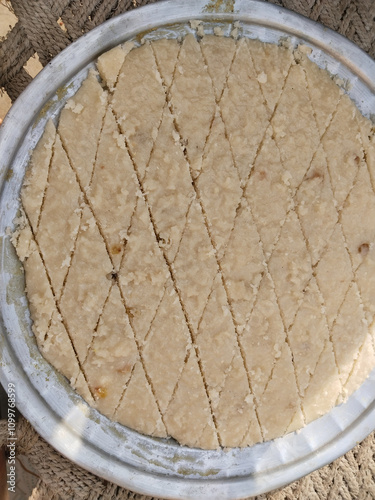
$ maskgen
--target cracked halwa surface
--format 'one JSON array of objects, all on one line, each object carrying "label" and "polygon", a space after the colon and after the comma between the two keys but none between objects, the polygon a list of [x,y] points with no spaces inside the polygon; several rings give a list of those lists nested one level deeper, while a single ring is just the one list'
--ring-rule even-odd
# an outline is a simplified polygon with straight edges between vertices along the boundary
[{"label": "cracked halwa surface", "polygon": [[344,92],[301,51],[251,40],[206,36],[199,41],[191,34],[181,42],[163,39],[134,48],[129,42],[102,55],[76,94],[65,105],[56,128],[50,121],[32,156],[21,193],[26,223],[15,235],[17,251],[24,265],[33,329],[41,352],[88,402],[107,417],[151,436],[172,437],[184,445],[205,448],[247,446],[297,430],[346,399],[364,381],[375,364],[374,314],[375,306],[375,140],[372,124],[362,116]]}]

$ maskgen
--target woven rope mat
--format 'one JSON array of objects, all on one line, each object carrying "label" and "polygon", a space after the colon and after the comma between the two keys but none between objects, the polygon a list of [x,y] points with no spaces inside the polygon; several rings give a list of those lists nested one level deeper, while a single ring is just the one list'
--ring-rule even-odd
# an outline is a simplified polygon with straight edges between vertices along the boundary
[{"label": "woven rope mat", "polygon": [[[27,62],[36,55],[43,67],[63,49],[80,36],[111,17],[154,0],[2,0],[11,8],[18,20],[4,39],[0,41],[0,88],[14,101],[32,79]],[[37,434],[26,420],[21,419],[18,425],[18,438],[17,453],[27,456],[40,479],[29,500],[122,500],[126,499],[141,500],[152,500],[148,497],[133,493],[95,476],[73,464],[53,449]],[[259,500],[303,500],[342,499],[375,500],[375,433],[372,434],[343,457],[279,491],[255,497]],[[272,2],[298,12],[320,22],[346,36],[375,58],[375,2],[370,0],[272,0]],[[6,421],[0,423],[0,447],[6,443],[7,437]]]}]

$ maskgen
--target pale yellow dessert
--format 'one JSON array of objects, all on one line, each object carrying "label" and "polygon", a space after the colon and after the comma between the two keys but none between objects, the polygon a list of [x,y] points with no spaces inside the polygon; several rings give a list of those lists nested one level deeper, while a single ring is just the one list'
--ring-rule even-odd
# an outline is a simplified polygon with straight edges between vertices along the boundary
[{"label": "pale yellow dessert", "polygon": [[175,438],[180,444],[207,449],[250,446],[299,429],[339,404],[361,385],[375,365],[374,317],[375,313],[375,141],[374,129],[327,73],[311,62],[305,50],[296,50],[252,40],[209,35],[197,38],[190,34],[182,40],[166,39],[117,47],[99,57],[97,65],[63,109],[56,128],[50,121],[32,156],[20,195],[25,216],[13,239],[25,270],[27,293],[36,341],[45,358],[68,378],[79,394],[106,416],[146,435]]}]

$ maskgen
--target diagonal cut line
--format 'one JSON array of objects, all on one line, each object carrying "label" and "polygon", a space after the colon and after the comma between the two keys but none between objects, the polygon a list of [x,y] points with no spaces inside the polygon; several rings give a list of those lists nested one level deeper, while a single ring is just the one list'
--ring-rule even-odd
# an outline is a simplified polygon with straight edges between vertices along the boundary
[{"label": "diagonal cut line", "polygon": [[51,168],[55,152],[55,148],[54,148],[56,140],[57,132],[56,130],[54,142],[51,147],[51,156],[48,167],[47,179],[44,187],[42,201],[38,218],[35,230],[35,236],[37,236],[38,231],[41,217],[43,210],[45,202],[46,194],[48,189],[50,177]]},{"label": "diagonal cut line", "polygon": [[86,190],[88,193],[94,176],[94,173],[97,167],[97,162],[98,154],[102,136],[106,115],[110,106],[109,101],[109,95],[107,95],[107,103],[106,108],[103,114],[101,128],[99,134],[98,139],[95,156],[93,164],[93,166],[89,183],[88,188],[87,186]]},{"label": "diagonal cut line", "polygon": [[[163,293],[155,311],[155,313],[152,319],[148,330],[145,336],[142,344],[143,344],[141,348],[143,352],[143,347],[147,341],[150,336],[153,324],[159,311],[161,304],[163,301],[167,291],[167,289],[165,286]],[[151,337],[152,339],[152,334]]]},{"label": "diagonal cut line", "polygon": [[209,426],[208,422],[203,428],[202,430],[195,441],[192,446],[193,448],[198,447],[199,449],[199,443],[198,445],[196,444],[201,442],[200,441],[204,433]]},{"label": "diagonal cut line", "polygon": [[152,42],[151,41],[150,45],[155,61],[160,76],[164,87],[165,94],[168,96],[170,95],[170,92],[174,82],[177,65],[182,47],[182,43],[179,44],[179,48],[173,70],[170,85],[167,85],[164,79],[162,78],[160,70],[160,62],[159,62]]},{"label": "diagonal cut line", "polygon": [[[229,299],[229,295],[226,282],[221,268],[221,264],[215,251],[216,261],[221,273],[222,282],[226,293],[227,301],[230,311],[237,338],[237,342],[246,373],[250,392],[253,394],[255,405],[255,411],[259,427],[263,438],[263,431],[258,414],[258,403],[255,394],[253,393],[250,375],[240,337],[235,320],[231,302]],[[264,133],[256,152],[253,162],[255,164],[266,136],[267,131],[275,113],[284,90],[291,66],[290,66],[286,75],[280,95],[279,99],[273,111],[265,128]],[[229,242],[234,229],[241,205],[242,200],[245,196],[246,187],[249,181],[253,169],[251,168],[249,172],[248,177],[241,187],[242,193],[233,222],[233,224],[227,244],[224,250],[222,259],[224,259]],[[230,147],[232,157],[232,161],[240,180],[239,172],[235,162],[232,146],[227,133],[227,129],[225,121],[223,117],[219,101],[218,106],[224,126],[225,135]],[[200,202],[204,216],[206,228],[210,238],[212,247],[216,250],[211,236],[206,214],[204,210],[199,191],[193,180],[193,184]],[[238,50],[238,43],[225,83],[222,94],[223,95],[227,87],[230,72]],[[254,224],[258,237],[259,242],[262,247],[263,258],[264,257],[263,246],[258,230],[255,224]],[[252,310],[256,301],[259,289],[258,287]],[[253,221],[254,219],[251,208],[249,207]],[[261,88],[260,89],[264,99],[264,95]],[[204,57],[202,49],[201,51],[203,59]],[[243,439],[247,436],[245,432]],[[206,65],[208,64],[204,58]],[[212,78],[211,81],[213,87]],[[274,288],[273,279],[272,282]],[[258,81],[258,86],[260,86]]]},{"label": "diagonal cut line", "polygon": [[185,356],[180,373],[173,390],[170,398],[166,406],[164,413],[165,415],[168,411],[169,407],[173,401],[175,397],[179,384],[183,374],[183,370],[189,359],[193,346],[190,346]]},{"label": "diagonal cut line", "polygon": [[[232,145],[227,132],[227,128],[225,123],[220,105],[221,100],[228,85],[228,80],[230,75],[232,71],[233,64],[236,58],[239,48],[238,43],[236,43],[236,47],[227,73],[221,94],[217,100],[216,98],[213,80],[209,71],[207,70],[211,80],[212,92],[215,98],[216,106],[215,112],[212,119],[207,137],[206,142],[203,153],[202,162],[206,159],[206,145],[211,134],[212,130],[213,123],[215,118],[216,110],[218,110],[222,121],[224,125],[224,131],[225,137],[229,145],[230,151],[231,151],[232,161],[238,176],[238,180],[241,181],[239,172],[236,164],[235,157],[233,152]],[[210,68],[202,50],[200,43],[199,44],[200,50],[204,61],[207,68]],[[201,170],[195,180],[196,182],[203,171]]]},{"label": "diagonal cut line", "polygon": [[59,305],[62,299],[64,293],[65,287],[72,264],[73,259],[76,249],[78,238],[78,234],[79,236],[82,220],[82,208],[80,211],[80,218],[77,230],[73,244],[73,247],[70,253],[70,258],[69,265],[66,272],[58,297],[58,298]]},{"label": "diagonal cut line", "polygon": [[[87,195],[84,191],[77,174],[73,166],[64,143],[61,139],[62,146],[67,156],[70,166],[76,177],[76,180],[81,191],[84,200],[86,204],[91,211],[95,220],[97,227],[106,249],[109,258],[112,265],[113,269],[115,269],[113,262],[113,260],[108,248],[108,244],[105,238],[104,239],[104,234],[98,219],[95,214],[95,212]],[[134,338],[136,343],[139,356],[146,378],[151,388],[152,393],[154,397],[158,410],[162,420],[164,419],[160,411],[159,405],[154,392],[153,387],[150,381],[150,378],[145,367],[144,361],[142,355],[140,346],[135,334],[134,330],[129,313],[129,309],[126,305],[126,302],[124,297],[120,286],[118,286],[122,302],[124,306],[126,314],[127,314]],[[118,284],[118,275],[115,280]]]},{"label": "diagonal cut line", "polygon": [[46,332],[43,339],[43,343],[46,342],[46,341],[49,337],[49,331],[52,324],[52,315],[51,313],[51,318],[49,320]]},{"label": "diagonal cut line", "polygon": [[[181,306],[185,319],[186,324],[190,334],[192,343],[194,346],[194,335],[193,330],[188,318],[181,296],[180,292],[177,286],[175,277],[172,265],[169,261],[164,251],[165,250],[161,250],[164,260],[167,267]],[[146,193],[144,189],[137,169],[132,156],[131,156],[126,137],[124,136],[125,147],[127,148],[130,157],[132,161],[134,170],[138,183],[140,191],[145,201],[146,206],[149,214],[150,220],[154,235],[157,242],[157,234],[156,225],[151,212]],[[195,349],[199,367],[205,388],[206,393],[210,406],[211,414],[217,433],[217,428],[215,418],[212,411],[212,407],[210,399],[208,395],[207,385],[203,374],[200,357],[199,358],[196,346],[195,345]],[[220,439],[218,434],[217,435],[220,444]],[[119,124],[116,116],[117,123],[119,128]],[[130,316],[128,321],[131,321]]]},{"label": "diagonal cut line", "polygon": [[30,226],[30,229],[40,257],[44,267],[46,274],[47,280],[48,280],[51,292],[54,299],[56,309],[60,316],[68,336],[74,353],[77,361],[77,363],[86,383],[88,389],[93,399],[95,400],[94,396],[92,392],[88,383],[87,378],[82,365],[79,359],[67,324],[62,314],[53,289],[49,273],[44,261],[44,259],[41,250],[37,241],[33,230],[31,226],[30,221],[26,213],[25,215]]},{"label": "diagonal cut line", "polygon": [[[285,337],[285,341],[289,348],[291,354],[293,369],[296,385],[298,391],[300,408],[304,419],[304,423],[306,423],[306,418],[302,406],[302,399],[301,399],[299,383],[297,377],[295,365],[294,360],[293,351],[292,351],[288,334],[288,329],[287,329],[283,313],[280,304],[279,298],[276,292],[275,285],[271,273],[269,273],[270,280],[271,280],[276,299],[276,301],[279,311],[281,319],[283,324]],[[286,429],[288,430],[289,424]],[[294,415],[291,420],[292,422]]]},{"label": "diagonal cut line", "polygon": [[[186,323],[190,333],[192,343],[193,343],[200,371],[209,403],[212,418],[216,429],[216,433],[220,444],[221,444],[221,439],[217,429],[216,419],[212,407],[212,403],[209,394],[201,359],[199,355],[199,350],[195,344],[196,337],[193,329],[189,321],[176,280],[172,264],[167,257],[163,249],[162,251],[165,261],[168,267],[173,284],[181,305],[185,318]],[[176,126],[176,121],[171,108],[170,93],[173,86],[178,62],[180,56],[182,45],[181,46],[176,61],[171,83],[169,87],[164,84],[164,91],[166,100],[166,104],[170,110],[173,117],[173,121],[175,128],[179,135],[180,143],[182,143],[182,138]],[[149,203],[142,182],[139,178],[135,163],[133,162],[137,177],[139,180],[140,187],[145,199],[156,238],[157,239],[156,224],[153,218]],[[191,200],[186,216],[186,220],[185,224],[178,247],[179,251],[183,236],[186,230],[189,210],[194,200]],[[158,69],[160,80],[164,83],[154,50],[153,51],[154,57],[157,69]],[[188,165],[190,166],[187,156],[186,149],[184,149],[184,155]],[[214,118],[213,115],[210,126],[211,129]],[[130,154],[126,138],[125,139],[126,146]],[[178,253],[177,250],[175,258],[177,257]],[[212,294],[213,284],[212,286],[211,292]],[[206,143],[209,135],[209,133],[206,140]],[[206,302],[205,309],[207,304]]]},{"label": "diagonal cut line", "polygon": [[[228,299],[228,290],[223,275],[220,263],[218,259],[215,247],[209,226],[207,217],[196,181],[193,177],[190,162],[186,150],[184,150],[184,155],[189,166],[189,170],[193,187],[202,212],[205,226],[212,248],[214,252],[216,261],[220,275],[221,280],[226,296],[227,304],[231,314],[232,321],[236,334],[236,340],[240,355],[243,363],[247,378],[250,392],[253,394],[249,373],[242,346],[236,324],[235,324],[233,311]],[[207,144],[212,128],[212,124],[214,119],[214,115],[211,122],[211,127],[207,136],[206,139],[203,151],[206,149]],[[175,118],[175,116],[173,121],[176,132],[178,133],[181,139],[182,137]],[[256,408],[255,411],[261,433],[263,439],[263,434]],[[223,388],[224,386],[229,372],[228,372],[223,382]],[[215,279],[214,277],[211,292],[212,293]],[[202,377],[204,372],[202,365]],[[173,108],[171,113],[174,117]],[[208,302],[208,298],[205,307],[206,309]],[[220,441],[220,436],[218,432],[219,443]],[[169,103],[171,109],[171,103]],[[202,320],[203,314],[200,320]],[[200,44],[199,46],[201,51]],[[233,362],[233,358],[231,362]]]},{"label": "diagonal cut line", "polygon": [[108,294],[105,300],[95,326],[94,328],[92,337],[84,360],[82,364],[83,365],[85,365],[93,346],[95,338],[95,333],[96,335],[99,325],[100,321],[104,313],[105,308],[110,296],[113,286],[113,282],[110,286]]},{"label": "diagonal cut line", "polygon": [[[369,175],[371,188],[372,192],[375,197],[375,191],[373,183],[373,179],[371,173],[367,159],[367,153],[365,150],[364,144],[362,139],[362,135],[360,131],[360,127],[357,119],[360,141],[362,146],[362,150],[365,164]],[[368,309],[364,307],[364,303],[362,298],[361,291],[359,284],[357,283],[360,301],[365,312]],[[353,263],[351,259],[352,267],[352,268],[354,272],[354,276],[357,277],[357,273],[362,264],[362,262],[354,271]],[[375,354],[375,339],[374,335],[369,336],[371,337],[374,352]],[[346,200],[344,201],[343,207],[345,206]],[[346,240],[344,236],[345,242]],[[349,250],[348,253],[350,253]]]},{"label": "diagonal cut line", "polygon": [[200,330],[200,326],[207,308],[212,295],[214,290],[216,277],[217,277],[220,272],[220,270],[215,276],[212,283],[210,291],[207,297],[206,302],[203,309],[201,316],[198,322],[197,329],[197,334],[196,338],[198,338],[200,334],[199,332]]},{"label": "diagonal cut line", "polygon": [[[245,193],[246,193],[246,189],[253,171],[253,168],[250,168],[248,176],[243,183],[241,187],[242,191],[242,194],[236,209],[235,217],[233,221],[233,225],[231,229],[227,244],[223,250],[222,260],[225,258],[226,252],[233,233],[237,218],[243,202],[246,198]],[[289,69],[280,94],[279,100],[276,104],[274,109],[270,117],[261,140],[259,144],[253,161],[254,166],[259,156],[261,150],[263,146],[264,141],[266,137],[267,131],[279,106],[280,99],[283,94],[285,87],[290,71],[291,65]],[[226,135],[227,137],[226,126],[225,121],[223,121]],[[231,149],[232,155],[233,155],[232,147]],[[232,156],[233,160],[234,163],[234,156]],[[256,226],[257,234],[258,230]],[[280,231],[281,234],[281,228]]]},{"label": "diagonal cut line", "polygon": [[[127,236],[132,226],[134,218],[137,208],[138,204],[138,200],[137,197],[136,197],[134,206],[133,211],[129,220],[129,225],[127,229]],[[127,237],[124,239],[122,252],[120,260],[119,268],[118,272],[120,271],[125,255],[127,243],[128,241]]]},{"label": "diagonal cut line", "polygon": [[[336,366],[338,373],[340,373],[334,343],[332,337],[332,331],[340,314],[343,305],[350,289],[354,282],[357,285],[360,303],[365,311],[365,309],[359,287],[355,279],[357,272],[361,265],[354,269],[352,257],[348,249],[347,241],[343,230],[341,221],[342,217],[342,213],[352,190],[356,184],[360,169],[359,166],[354,179],[340,210],[336,209],[338,217],[337,221],[331,234],[333,234],[336,225],[340,225],[341,232],[346,250],[350,260],[353,275],[353,279],[349,282],[348,288],[334,318],[331,329],[329,329],[329,337],[332,347]],[[329,244],[328,242],[318,262],[313,267],[313,276],[315,276],[315,269],[324,255],[328,248]],[[327,169],[329,176],[330,184],[333,196],[334,196],[332,186],[332,179],[328,161],[327,162]],[[358,358],[357,358],[353,365],[348,378],[353,371]],[[339,379],[342,390],[343,390],[348,380],[343,385],[340,378]],[[318,280],[316,280],[320,294],[323,298],[319,285]],[[365,156],[362,139],[361,138],[362,150]],[[340,97],[335,112],[336,112],[341,99]],[[326,152],[323,143],[322,145],[325,156]],[[362,350],[364,344],[363,343],[358,352]],[[315,110],[314,112],[314,116],[317,124]],[[310,93],[308,82],[307,80],[307,87]],[[328,325],[326,314],[325,319]],[[368,167],[367,163],[366,161],[367,169]],[[310,100],[311,102],[311,95]]]},{"label": "diagonal cut line", "polygon": [[[203,206],[198,186],[192,176],[192,182],[201,206],[202,212],[204,216],[205,226],[215,253],[216,262],[220,271],[221,278],[232,320],[235,330],[237,343],[247,377],[249,389],[254,398],[255,406],[254,408],[259,427],[263,440],[264,440],[263,430],[260,421],[258,413],[258,404],[257,399],[252,389],[251,378],[244,351],[234,316],[232,305],[229,296],[230,296],[221,266],[221,262],[218,258],[208,222],[208,218]],[[247,184],[250,178],[253,169],[250,169],[248,177],[243,186],[240,186],[242,190],[241,198],[237,207],[232,227],[228,241],[223,253],[223,259],[233,231],[235,226],[242,200],[244,196]],[[232,158],[232,162],[237,172],[238,178],[240,180],[239,172],[235,160],[231,142],[228,136],[226,124],[221,111],[220,100],[217,104],[224,127],[224,132],[230,148]],[[255,164],[265,138],[267,130],[276,110],[278,102],[265,128],[263,136],[257,149],[253,164]],[[238,51],[238,42],[226,79],[221,96],[223,95],[227,87],[228,81],[232,66]],[[290,69],[290,67],[285,78],[282,90],[280,95],[282,95]],[[258,236],[258,240],[262,247],[263,247],[257,228],[255,227]],[[202,56],[207,66],[207,61],[205,60],[203,52],[200,45]],[[208,138],[211,132],[211,128],[209,134],[206,140],[205,149],[207,144]],[[254,220],[251,207],[249,207],[250,213]],[[259,288],[258,288],[253,307],[258,294]],[[242,440],[246,438],[247,429]],[[214,92],[212,79],[211,78],[212,89]],[[223,383],[224,386],[229,371]],[[175,125],[178,132],[177,123]],[[261,249],[264,257],[263,248]]]},{"label": "diagonal cut line", "polygon": [[[350,260],[353,276],[353,278],[349,285],[342,302],[332,324],[332,330],[329,331],[329,335],[334,355],[336,366],[339,374],[340,373],[335,348],[332,337],[332,331],[338,317],[339,313],[348,293],[352,283],[356,283],[358,289],[359,299],[363,309],[365,309],[359,286],[355,279],[356,278],[356,274],[360,266],[355,269],[353,263],[352,256],[348,249],[348,246],[345,234],[341,223],[343,210],[347,203],[347,201],[357,181],[360,169],[360,165],[359,165],[351,186],[343,203],[340,210],[335,206],[338,217],[338,219],[334,227],[335,228],[337,224],[340,226],[346,250]],[[360,131],[359,131],[359,136],[363,154],[367,169],[369,170],[365,154],[364,147]],[[327,160],[327,170],[329,175],[329,179],[333,197],[334,195],[332,184],[332,177],[329,164]],[[315,268],[318,264],[323,256],[329,245],[327,244],[319,260],[314,267],[314,271],[313,273],[315,276]],[[312,102],[309,84],[306,77],[307,86],[310,96],[310,101]],[[322,148],[327,159],[327,154],[324,145],[321,140]],[[316,113],[313,106],[314,117],[317,125]],[[340,98],[336,107],[335,114],[337,111],[341,96]],[[321,292],[318,281],[316,279],[320,294]],[[340,380],[341,387],[344,388],[344,387]],[[374,194],[375,195],[373,186],[371,186]],[[350,373],[353,371],[355,362]],[[330,122],[331,123],[333,119],[333,114]],[[325,314],[325,318],[328,324],[327,318]],[[359,348],[362,349],[364,344]],[[305,73],[306,73],[305,69],[303,68]],[[359,123],[357,128],[359,129]]]},{"label": "diagonal cut line", "polygon": [[112,414],[112,418],[115,417],[116,414],[123,400],[127,389],[129,385],[133,375],[137,361],[136,361],[133,366],[128,380],[125,385],[121,395],[118,403]]},{"label": "diagonal cut line", "polygon": [[[328,343],[332,343],[330,338],[327,338],[324,343],[323,347],[319,355],[313,371],[310,373],[308,382],[307,383],[304,393],[305,394],[309,387],[311,381],[314,375],[315,375],[316,369],[319,364],[325,350]],[[339,382],[341,386],[342,388],[342,386],[339,376],[338,378]],[[303,399],[302,401],[302,408],[303,406]]]},{"label": "diagonal cut line", "polygon": [[[337,313],[332,323],[332,327],[330,332],[330,336],[331,336],[331,332],[335,326],[339,317],[341,313],[341,311],[346,300],[348,294],[350,290],[353,285],[357,285],[357,289],[358,287],[357,283],[353,280],[349,283],[349,284],[348,288],[340,305],[337,311]],[[340,376],[341,372],[338,366],[337,367]],[[333,347],[333,351],[336,359],[336,354],[334,349]],[[341,386],[344,387],[344,385],[340,382]],[[351,371],[352,373],[353,368],[353,366]],[[363,346],[364,345],[360,346],[363,347]],[[332,343],[333,345],[333,340]]]},{"label": "diagonal cut line", "polygon": [[[296,210],[293,209],[295,204],[294,197],[298,190],[299,186],[292,195],[293,203],[285,217],[275,244],[266,263],[268,273],[272,282],[273,287],[281,319],[283,323],[285,336],[284,340],[288,345],[291,355],[294,375],[296,386],[298,391],[300,408],[303,416],[304,422],[306,422],[306,416],[302,404],[301,391],[295,367],[293,351],[291,347],[289,336],[289,331],[286,325],[284,315],[280,303],[278,295],[276,291],[274,281],[269,269],[268,264],[271,258],[279,240],[280,240],[282,229],[288,217],[289,212],[294,210],[298,219],[301,230],[302,229],[300,220]],[[275,114],[275,111],[278,106],[284,91],[286,84],[292,65],[290,65],[287,76],[284,81],[284,84],[273,114],[270,120],[270,125],[274,135],[273,118]],[[270,383],[274,369],[277,363],[276,362],[273,366],[263,394]],[[275,139],[275,144],[279,152],[281,165],[283,164],[281,151]],[[313,155],[306,172],[307,172],[311,165],[318,147]],[[265,99],[263,90],[258,82],[263,98]],[[290,329],[293,325],[297,314],[296,312]],[[303,237],[306,245],[306,238],[302,230]],[[311,260],[311,256],[309,252],[310,261]],[[253,60],[251,53],[250,56]],[[291,421],[293,420],[294,416],[293,416]],[[254,61],[253,64],[255,68]],[[251,171],[249,177],[250,179]]]},{"label": "diagonal cut line", "polygon": [[[359,361],[360,356],[364,348],[365,342],[360,346],[360,347],[358,350],[356,359],[354,361],[352,367],[346,380],[343,385],[343,389],[345,389],[348,384],[351,377],[353,373],[355,368],[357,365]],[[372,347],[373,346],[373,342],[371,342]],[[371,338],[370,336],[370,340],[372,340]]]},{"label": "diagonal cut line", "polygon": [[[299,185],[295,188],[290,197],[291,205],[287,211],[284,220],[280,226],[280,230],[277,238],[274,243],[273,248],[269,255],[265,260],[268,270],[268,264],[279,241],[281,235],[282,229],[290,213],[295,210],[296,205],[294,199],[301,186],[301,185],[304,180],[304,177]],[[325,130],[320,138],[320,142],[321,142],[329,127],[337,111],[337,107],[336,108],[332,115],[331,119],[327,125]],[[313,155],[309,165],[306,170],[306,174],[310,168],[316,156],[319,147],[319,145]],[[326,247],[325,247],[319,260],[313,267],[314,268],[317,266],[321,259],[328,246],[328,242]],[[275,108],[278,106],[278,102]],[[250,205],[249,207],[250,211],[251,209]],[[338,106],[339,102],[338,101],[337,106]],[[224,252],[223,259],[225,255]],[[276,143],[275,141],[276,146],[278,147]]]},{"label": "diagonal cut line", "polygon": [[[155,136],[148,160],[146,165],[144,174],[141,180],[143,181],[145,180],[149,165],[151,161],[152,155],[154,151],[157,140],[162,123],[163,119],[164,111],[168,105],[167,97],[173,84],[178,61],[182,46],[181,44],[177,55],[176,60],[174,67],[171,83],[169,87],[164,84],[164,80],[162,80],[158,65],[156,55],[151,42],[149,45],[155,61],[156,66],[158,70],[160,78],[164,85],[165,89],[163,88],[166,98],[160,117],[159,123],[157,127],[157,133]],[[133,158],[130,154],[130,150],[127,145],[128,152],[133,162]]]},{"label": "diagonal cut line", "polygon": [[[310,258],[311,260],[311,254],[305,233],[304,233],[298,212],[295,208],[295,196],[299,189],[303,181],[303,178],[299,185],[297,186],[292,194],[292,198],[293,204],[289,209],[280,230],[279,235],[267,261],[267,270],[268,268],[268,263],[270,260],[281,236],[281,232],[290,212],[294,210],[298,219],[300,226]],[[275,289],[276,298],[285,329],[286,341],[289,347],[291,353],[295,379],[300,399],[300,406],[305,422],[306,420],[306,415],[305,415],[302,403],[301,392],[295,368],[293,352],[289,341],[288,330],[285,324],[278,297]],[[320,138],[319,143],[305,172],[307,172],[311,166],[314,160],[323,138],[325,135],[337,112],[339,103],[341,99],[341,96],[336,105],[336,107],[323,133]],[[312,104],[311,96],[306,75],[304,70],[306,87],[309,94],[310,102],[314,117],[316,122],[316,116],[314,108]],[[331,332],[328,328],[330,341],[333,349],[336,367],[339,373],[336,355],[333,344]],[[299,310],[303,302],[301,302],[294,316],[292,323],[289,328],[289,330],[293,327]],[[328,247],[328,244],[327,244],[319,260],[315,266],[319,263],[321,259]],[[314,266],[311,266],[312,274],[308,282],[309,284],[314,274]],[[317,281],[317,285],[322,300],[322,294]],[[328,320],[324,314],[327,327],[328,327]],[[283,92],[283,90],[276,106],[277,107]],[[271,120],[271,126],[273,131],[272,118]],[[278,145],[275,140],[276,147],[279,149]],[[328,161],[327,163],[327,170],[328,168]],[[281,153],[280,155],[280,161],[281,159]],[[273,281],[271,274],[270,275]]]},{"label": "diagonal cut line", "polygon": [[181,234],[181,237],[178,245],[177,248],[175,256],[172,263],[171,261],[171,265],[172,264],[174,263],[178,254],[180,250],[181,244],[186,231],[188,221],[188,217],[190,212],[191,207],[194,201],[194,199],[192,199],[188,207],[185,218],[185,222],[183,230]]}]

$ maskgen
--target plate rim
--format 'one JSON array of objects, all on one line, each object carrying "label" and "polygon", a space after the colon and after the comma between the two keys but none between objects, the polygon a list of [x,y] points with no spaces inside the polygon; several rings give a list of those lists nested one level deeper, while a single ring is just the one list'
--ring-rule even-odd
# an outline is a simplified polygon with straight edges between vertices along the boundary
[{"label": "plate rim", "polygon": [[[0,183],[3,191],[4,180],[16,154],[15,145],[18,145],[40,112],[43,103],[50,100],[55,93],[54,78],[59,69],[65,82],[78,71],[67,68],[66,60],[70,59],[71,54],[84,53],[88,46],[96,39],[104,36],[107,31],[117,26],[143,23],[143,27],[148,26],[156,13],[161,10],[174,10],[187,7],[185,0],[163,0],[120,15],[107,21],[81,37],[61,52],[41,72],[14,103],[0,128]],[[235,11],[231,13],[214,13],[215,19],[221,20],[230,19],[234,21],[248,16],[254,23],[277,16],[280,20],[273,25],[277,27],[282,19],[298,37],[298,30],[295,26],[302,22],[308,24],[313,34],[303,39],[316,41],[316,37],[323,36],[328,37],[331,44],[338,43],[340,50],[332,46],[332,53],[346,61],[349,55],[355,54],[358,62],[364,65],[360,77],[366,82],[370,82],[375,85],[375,62],[361,49],[341,35],[305,17],[281,7],[256,0],[237,0],[234,4]],[[259,494],[281,487],[330,462],[352,448],[343,442],[335,445],[334,450],[321,450],[319,466],[314,462],[308,472],[301,470],[302,465],[296,465],[294,469],[296,476],[285,478],[285,471],[281,476],[276,472],[266,486],[257,484],[257,477],[225,480],[183,478],[189,483],[188,490],[180,487],[180,498],[201,498],[201,495],[214,494],[221,491],[225,483],[228,487],[227,495],[219,498],[239,498],[244,495]],[[27,377],[28,388],[25,392],[25,400],[18,400],[18,406],[42,437],[71,461],[104,478],[143,494],[167,494],[166,498],[175,498],[176,492],[165,492],[166,483],[173,489],[175,481],[180,484],[180,480],[169,476],[158,478],[144,489],[142,485],[144,480],[150,481],[150,474],[137,471],[137,479],[130,472],[125,481],[109,475],[107,470],[100,469],[100,464],[95,465],[99,471],[91,469],[85,461],[72,455],[63,443],[49,432],[29,407],[26,396],[32,391],[37,392]],[[375,413],[375,401],[358,420],[362,420],[362,427],[352,425],[344,431],[350,437],[351,443],[361,441],[374,429]],[[0,379],[5,388],[10,380],[9,363],[14,363],[13,359],[16,355],[8,340],[2,314],[1,315],[1,332],[4,337],[0,340],[3,350],[3,361],[0,367]],[[192,12],[185,20],[195,17],[195,8],[199,18],[211,20],[213,15],[203,11],[207,4],[207,0],[193,0],[189,6]],[[20,120],[25,114],[24,109],[27,105],[29,119],[21,132],[14,134],[14,130]],[[47,418],[56,421],[56,415],[48,405],[43,421]],[[120,43],[111,41],[108,47],[96,51],[100,53]],[[375,370],[369,380],[375,383]],[[134,32],[139,32],[143,29],[132,26]],[[41,86],[46,89],[43,95],[39,95]],[[127,34],[122,41],[135,35]],[[87,63],[94,58],[87,56]],[[257,490],[246,488],[250,485]],[[150,486],[157,489],[150,490]]]}]

